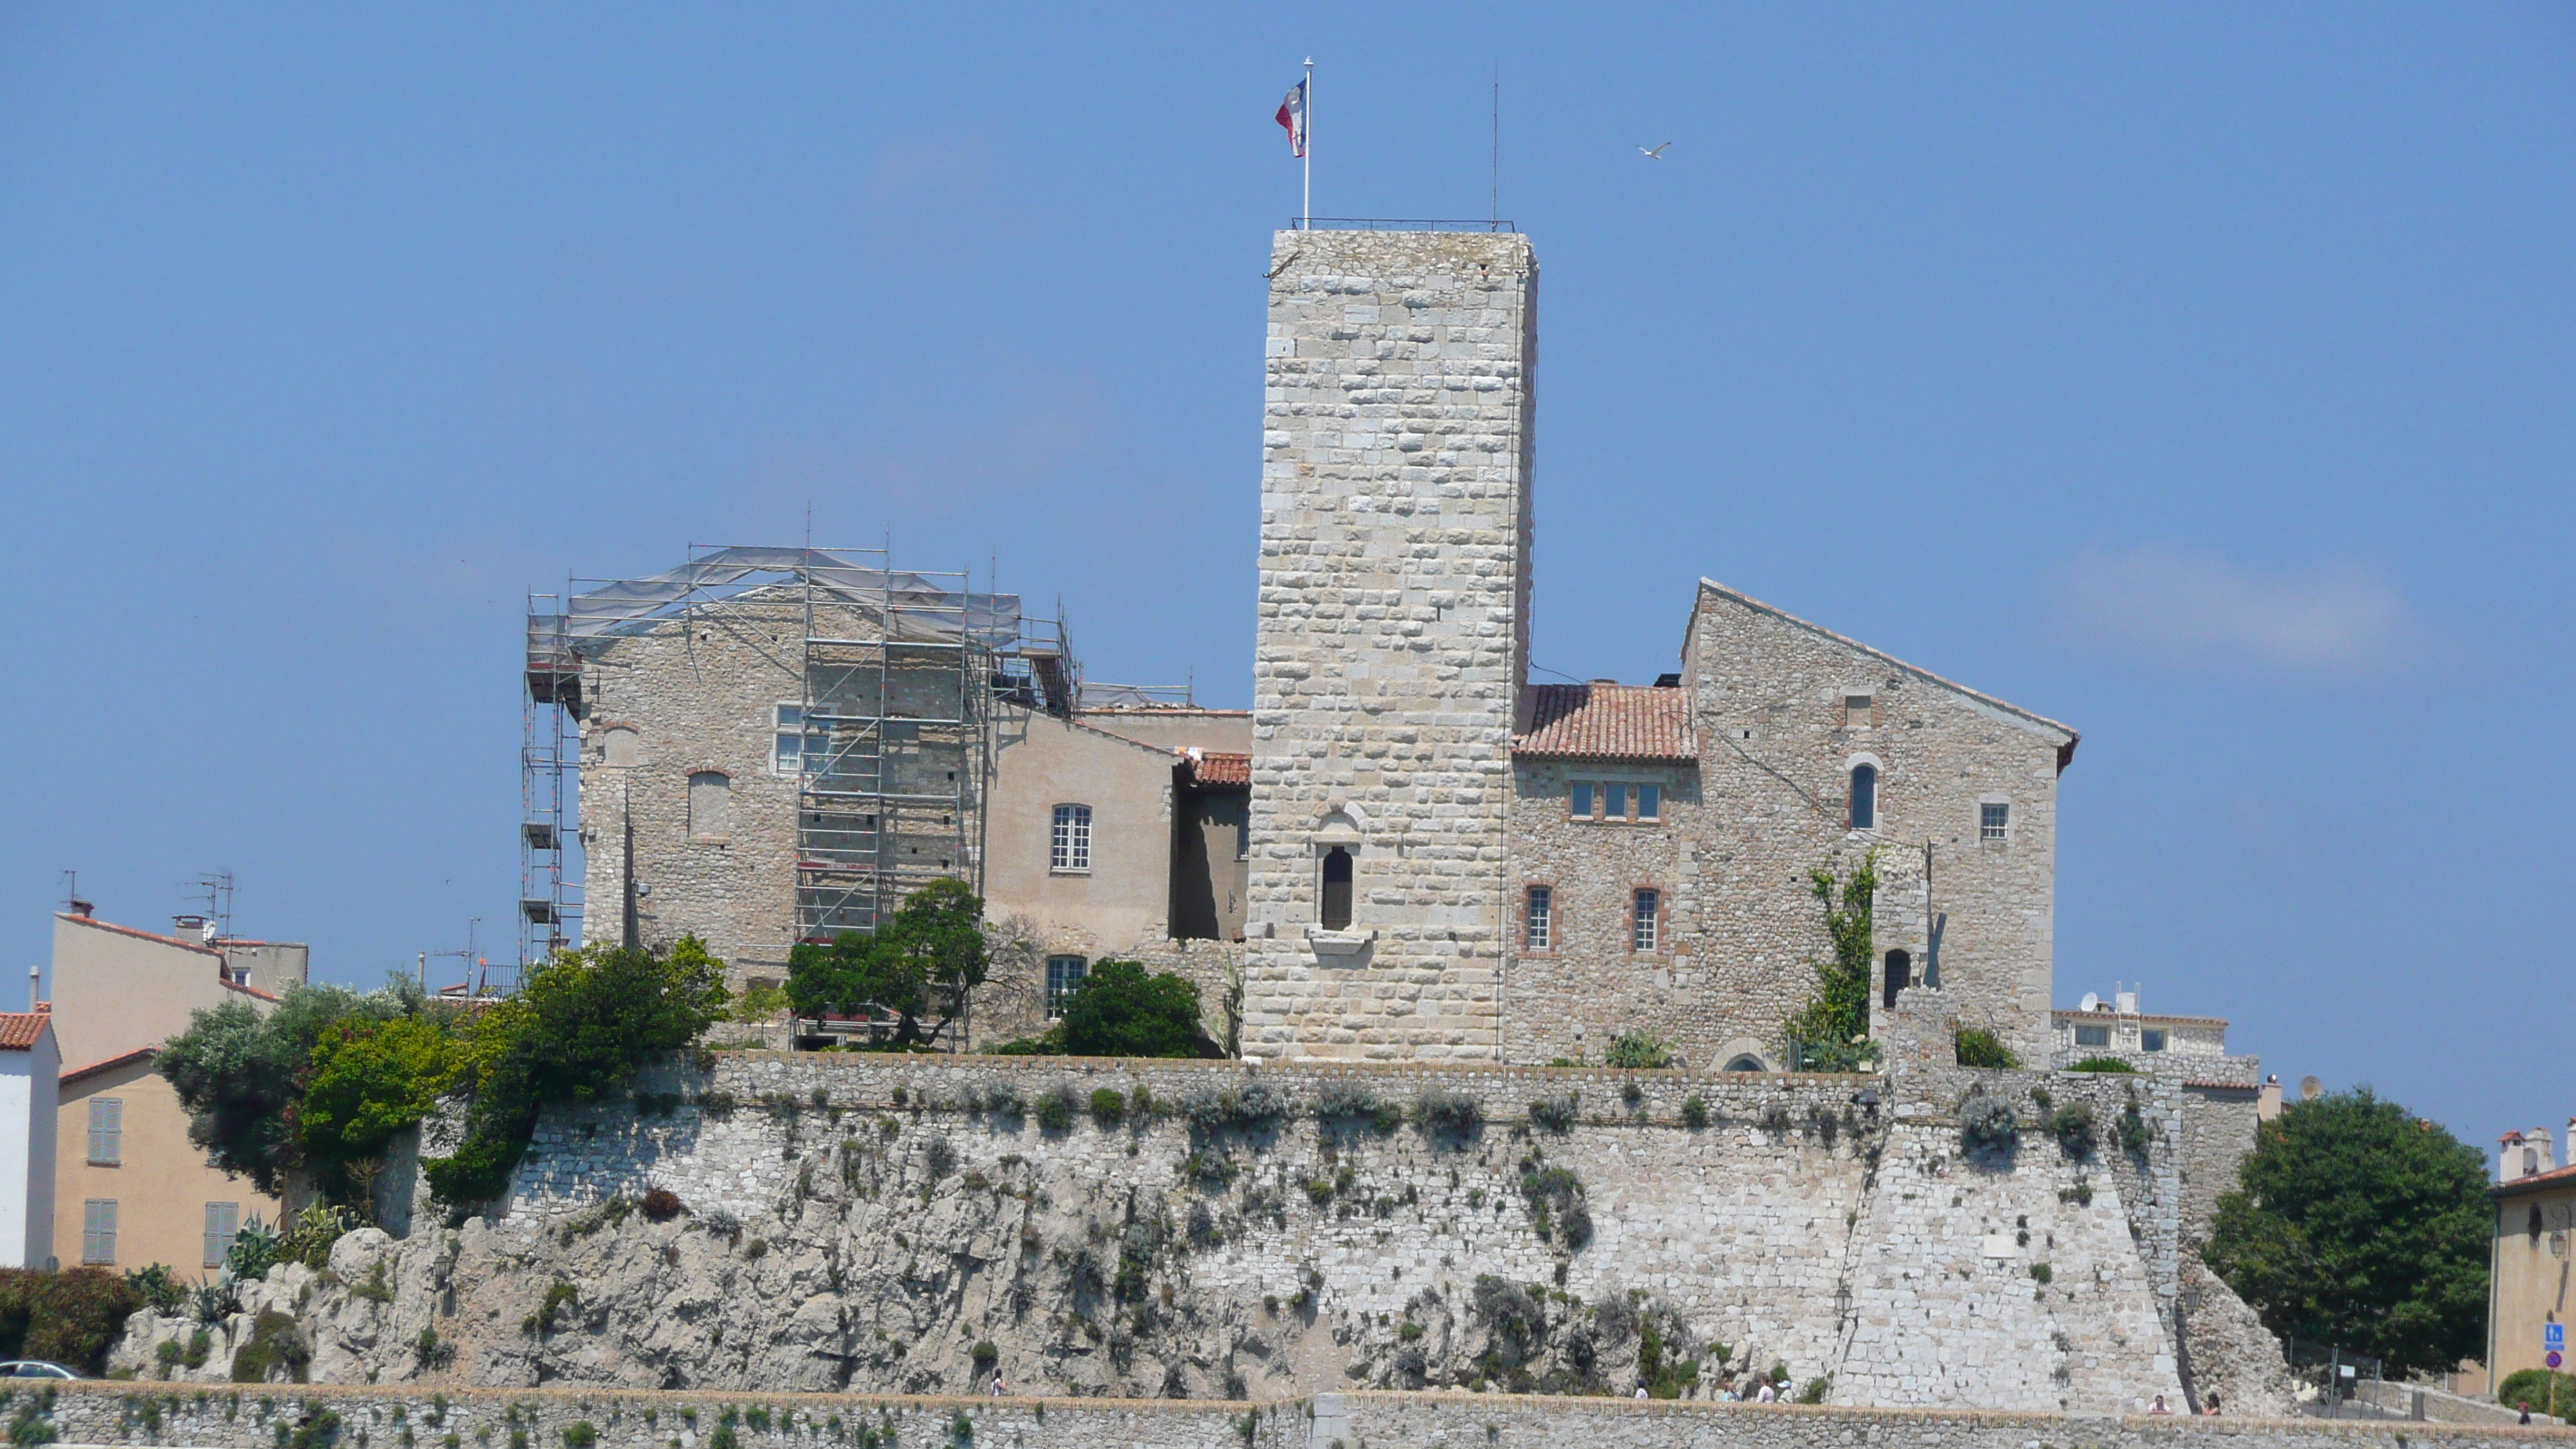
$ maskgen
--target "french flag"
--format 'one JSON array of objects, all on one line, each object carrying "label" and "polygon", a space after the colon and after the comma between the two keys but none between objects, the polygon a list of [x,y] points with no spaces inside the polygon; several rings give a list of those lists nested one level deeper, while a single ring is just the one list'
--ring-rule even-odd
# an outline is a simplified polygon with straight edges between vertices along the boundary
[{"label": "french flag", "polygon": [[1307,136],[1306,81],[1302,80],[1289,90],[1276,114],[1275,120],[1287,132],[1293,157],[1302,158],[1306,156]]}]

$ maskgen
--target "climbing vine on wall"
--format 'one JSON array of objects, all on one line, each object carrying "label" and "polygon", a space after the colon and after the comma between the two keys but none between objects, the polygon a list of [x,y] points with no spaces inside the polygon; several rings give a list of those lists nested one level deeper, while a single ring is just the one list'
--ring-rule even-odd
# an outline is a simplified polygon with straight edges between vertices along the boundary
[{"label": "climbing vine on wall", "polygon": [[1784,1038],[1803,1047],[1800,1065],[1809,1070],[1839,1071],[1860,1070],[1876,1060],[1877,1046],[1868,1040],[1871,966],[1874,954],[1874,895],[1879,883],[1876,846],[1864,853],[1847,876],[1838,877],[1828,866],[1810,870],[1811,891],[1823,909],[1823,925],[1832,950],[1831,959],[1814,962],[1819,987],[1804,1007],[1782,1024]]}]

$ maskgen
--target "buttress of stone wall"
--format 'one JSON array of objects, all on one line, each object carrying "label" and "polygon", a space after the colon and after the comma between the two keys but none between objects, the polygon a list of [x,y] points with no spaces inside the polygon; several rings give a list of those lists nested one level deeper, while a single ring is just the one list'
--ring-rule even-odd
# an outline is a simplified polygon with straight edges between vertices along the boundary
[{"label": "buttress of stone wall", "polygon": [[[1499,1002],[1510,732],[1525,663],[1536,265],[1522,236],[1297,231],[1275,238],[1267,355],[1249,869],[1246,1055],[1254,1057],[1491,1058],[1502,1051]],[[1353,911],[1347,932],[1320,930],[1323,862],[1336,847],[1353,861]]]}]

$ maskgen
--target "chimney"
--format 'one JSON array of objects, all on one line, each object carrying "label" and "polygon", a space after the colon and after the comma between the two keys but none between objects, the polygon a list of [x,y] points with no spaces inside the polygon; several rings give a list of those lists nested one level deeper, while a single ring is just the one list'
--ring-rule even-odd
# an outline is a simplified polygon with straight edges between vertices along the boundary
[{"label": "chimney", "polygon": [[67,902],[72,914],[81,919],[92,919],[95,907],[92,901],[74,898]]},{"label": "chimney", "polygon": [[45,1008],[40,995],[41,966],[31,965],[29,969],[30,995],[30,1012],[41,1011]]},{"label": "chimney", "polygon": [[2282,1109],[2282,1090],[2278,1075],[2272,1074],[2266,1077],[2258,1092],[2257,1107],[2258,1121],[2270,1121],[2279,1116]]}]

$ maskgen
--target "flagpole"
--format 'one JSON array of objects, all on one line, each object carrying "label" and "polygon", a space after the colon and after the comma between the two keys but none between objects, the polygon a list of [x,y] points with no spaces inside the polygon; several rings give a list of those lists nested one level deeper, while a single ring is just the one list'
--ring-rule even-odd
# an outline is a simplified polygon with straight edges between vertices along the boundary
[{"label": "flagpole", "polygon": [[1304,191],[1301,221],[1301,229],[1311,230],[1311,209],[1312,95],[1313,60],[1309,56],[1304,63],[1306,77],[1302,121],[1305,144],[1303,148]]}]

